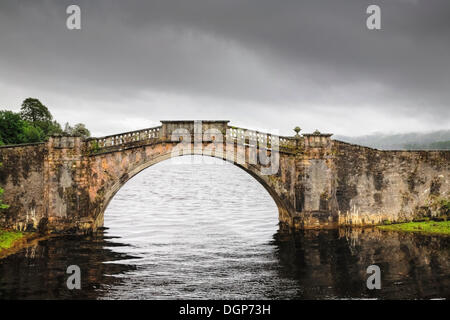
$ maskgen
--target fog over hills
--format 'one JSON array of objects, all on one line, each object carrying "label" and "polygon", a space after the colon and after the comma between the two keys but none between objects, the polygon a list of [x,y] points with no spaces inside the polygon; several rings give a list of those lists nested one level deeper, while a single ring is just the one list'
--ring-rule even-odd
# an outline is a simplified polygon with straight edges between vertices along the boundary
[{"label": "fog over hills", "polygon": [[338,135],[333,136],[334,139],[379,149],[391,150],[398,149],[412,149],[416,150],[421,149],[425,150],[438,149],[450,150],[450,130],[441,130],[425,133],[414,132],[402,134],[394,134],[376,133],[368,135],[353,137]]}]

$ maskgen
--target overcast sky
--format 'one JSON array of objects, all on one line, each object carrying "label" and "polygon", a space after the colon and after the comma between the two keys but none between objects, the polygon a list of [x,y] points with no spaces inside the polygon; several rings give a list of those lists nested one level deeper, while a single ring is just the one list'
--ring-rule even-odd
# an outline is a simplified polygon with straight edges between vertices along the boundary
[{"label": "overcast sky", "polygon": [[[427,131],[450,128],[450,0],[347,0],[309,1],[291,0],[226,0],[72,1],[0,0],[0,108],[18,110],[26,97],[37,97],[49,108],[59,122],[85,123],[96,136],[159,125],[159,119],[228,119],[234,125],[291,135],[293,127],[300,125],[305,133],[315,130],[347,135],[359,135],[380,132]],[[75,3],[81,7],[81,30],[67,30],[66,25],[66,7]],[[381,30],[368,30],[366,26],[366,9],[371,3],[381,6]]]}]

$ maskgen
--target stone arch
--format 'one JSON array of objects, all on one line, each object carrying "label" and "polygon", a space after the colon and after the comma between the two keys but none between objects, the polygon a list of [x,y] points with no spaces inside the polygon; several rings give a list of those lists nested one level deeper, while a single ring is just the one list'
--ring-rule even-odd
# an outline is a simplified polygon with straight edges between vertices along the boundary
[{"label": "stone arch", "polygon": [[[139,173],[148,168],[156,164],[170,159],[174,157],[170,151],[152,158],[131,168],[122,174],[118,180],[111,186],[108,189],[105,193],[103,202],[100,204],[96,214],[94,217],[94,224],[95,228],[103,226],[103,216],[109,204],[119,190],[131,179]],[[277,206],[279,215],[279,221],[286,222],[291,218],[287,207],[283,200],[281,195],[275,190],[275,187],[266,176],[260,175],[257,166],[247,163],[242,165],[221,156],[203,154],[202,150],[199,151],[192,149],[192,151],[178,156],[182,156],[197,155],[213,157],[231,163],[246,172],[262,185],[269,194]]]}]

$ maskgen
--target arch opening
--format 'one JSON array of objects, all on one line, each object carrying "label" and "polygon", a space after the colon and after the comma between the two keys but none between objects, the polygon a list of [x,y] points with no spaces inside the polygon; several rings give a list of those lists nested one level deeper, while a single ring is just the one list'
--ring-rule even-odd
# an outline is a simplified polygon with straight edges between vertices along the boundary
[{"label": "arch opening", "polygon": [[168,153],[158,156],[144,163],[133,168],[122,176],[106,193],[105,200],[99,213],[95,218],[97,226],[103,226],[104,214],[113,198],[127,183],[137,175],[146,169],[155,165],[172,161],[178,158],[197,157],[202,158],[200,159],[210,158],[218,163],[230,165],[232,167],[236,166],[247,174],[254,178],[264,189],[270,196],[277,208],[279,221],[283,221],[282,217],[286,217],[288,211],[279,196],[269,184],[265,178],[258,174],[257,168],[249,164],[241,165],[223,158],[212,155],[201,155],[194,153],[186,154],[175,157],[172,154]]},{"label": "arch opening", "polygon": [[[253,292],[256,283],[261,284],[270,272],[276,274],[276,269],[267,266],[277,263],[273,239],[278,230],[277,206],[262,186],[245,172],[222,160],[209,164],[198,163],[172,164],[169,159],[144,170],[125,183],[110,202],[105,215],[105,234],[113,245],[109,247],[113,252],[129,255],[121,263],[137,267],[124,278],[122,287],[135,296],[144,295],[148,297],[183,297],[196,298],[208,291],[210,295],[220,295],[225,291],[232,295],[244,291]],[[231,276],[240,285],[233,288],[229,285]],[[261,291],[267,290],[265,286],[261,286]]]}]

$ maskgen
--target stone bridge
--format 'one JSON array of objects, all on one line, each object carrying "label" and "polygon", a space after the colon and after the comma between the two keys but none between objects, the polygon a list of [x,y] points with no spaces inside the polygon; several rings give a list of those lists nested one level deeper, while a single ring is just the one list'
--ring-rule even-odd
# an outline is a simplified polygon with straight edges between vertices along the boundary
[{"label": "stone bridge", "polygon": [[316,133],[299,135],[284,137],[230,126],[228,121],[162,121],[162,125],[157,127],[98,138],[88,138],[54,136],[44,143],[0,147],[0,185],[5,189],[4,200],[11,207],[0,213],[0,227],[57,232],[85,232],[94,231],[103,225],[103,215],[110,201],[118,190],[130,179],[147,167],[175,156],[196,154],[216,157],[231,162],[248,173],[263,185],[278,206],[280,222],[293,228],[334,228],[345,225],[373,225],[386,221],[407,221],[422,215],[434,215],[433,203],[442,198],[449,199],[450,151],[383,151],[351,144],[331,139],[331,134]]}]

